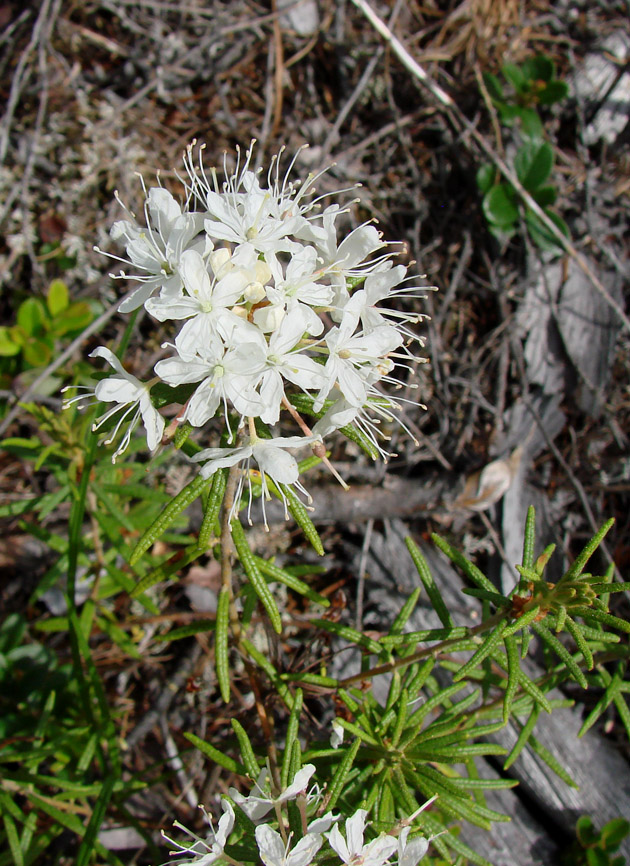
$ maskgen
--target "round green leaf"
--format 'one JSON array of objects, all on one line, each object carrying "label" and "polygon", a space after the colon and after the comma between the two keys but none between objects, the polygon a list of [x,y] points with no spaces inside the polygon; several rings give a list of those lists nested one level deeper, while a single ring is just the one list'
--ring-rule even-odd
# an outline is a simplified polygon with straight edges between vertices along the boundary
[{"label": "round green leaf", "polygon": [[630,835],[630,823],[625,819],[619,817],[608,822],[602,829],[601,834],[602,840],[607,850],[611,851],[615,851],[626,836]]},{"label": "round green leaf", "polygon": [[36,367],[44,366],[48,364],[52,357],[52,352],[48,345],[41,340],[36,339],[32,339],[23,346],[23,355],[26,362],[30,365]]},{"label": "round green leaf", "polygon": [[490,97],[494,101],[503,101],[504,97],[502,86],[498,77],[491,73],[485,72],[483,74],[483,81]]},{"label": "round green leaf", "polygon": [[519,149],[515,158],[515,167],[518,178],[526,189],[531,192],[536,190],[547,181],[552,171],[554,160],[553,148],[546,142],[539,143],[529,142]]},{"label": "round green leaf", "polygon": [[588,815],[583,815],[576,821],[576,834],[579,842],[584,847],[594,844],[599,840],[599,833],[595,831],[591,817]]},{"label": "round green leaf", "polygon": [[554,65],[549,57],[542,55],[538,55],[524,61],[521,68],[523,74],[528,81],[537,81],[550,82],[555,76],[555,70]]},{"label": "round green leaf", "polygon": [[56,317],[54,324],[54,330],[57,335],[63,335],[84,330],[93,320],[93,313],[88,303],[84,301],[80,301],[71,304],[61,311]]},{"label": "round green leaf", "polygon": [[506,126],[512,126],[517,119],[520,118],[522,109],[516,105],[502,103],[502,104],[497,105],[497,109],[501,122]]},{"label": "round green leaf", "polygon": [[503,75],[513,86],[517,93],[523,93],[527,83],[527,79],[520,67],[511,63],[505,63],[501,70]]},{"label": "round green leaf", "polygon": [[544,208],[554,204],[557,198],[557,189],[552,186],[543,186],[531,194],[537,204]]},{"label": "round green leaf", "polygon": [[43,304],[38,298],[29,298],[20,305],[17,315],[17,322],[27,335],[34,336],[42,331],[46,317],[45,309]]},{"label": "round green leaf", "polygon": [[21,350],[21,345],[15,342],[11,338],[11,332],[9,328],[5,326],[0,326],[0,356],[8,357],[18,354]]},{"label": "round green leaf", "polygon": [[67,308],[69,303],[69,293],[67,285],[61,279],[56,279],[51,282],[49,287],[46,301],[50,314],[54,317]]},{"label": "round green leaf", "polygon": [[487,220],[493,225],[502,228],[507,228],[512,226],[518,219],[518,209],[516,205],[514,192],[505,184],[497,184],[484,196],[482,207]]},{"label": "round green leaf", "polygon": [[[532,240],[543,250],[559,254],[563,252],[563,248],[560,243],[535,214],[527,209],[525,216],[526,224]],[[545,209],[545,213],[556,225],[566,237],[570,237],[570,233],[567,225],[563,219],[553,211],[549,209]]]},{"label": "round green leaf", "polygon": [[479,168],[476,174],[476,178],[477,186],[481,193],[484,194],[490,190],[494,184],[496,177],[496,170],[492,164],[485,164]]},{"label": "round green leaf", "polygon": [[536,110],[532,108],[520,108],[518,112],[521,123],[521,130],[524,137],[533,141],[537,141],[543,139],[543,126],[539,116]]},{"label": "round green leaf", "polygon": [[542,105],[550,105],[566,98],[569,94],[569,88],[566,82],[558,80],[554,80],[549,82],[546,86],[538,95],[538,102]]}]

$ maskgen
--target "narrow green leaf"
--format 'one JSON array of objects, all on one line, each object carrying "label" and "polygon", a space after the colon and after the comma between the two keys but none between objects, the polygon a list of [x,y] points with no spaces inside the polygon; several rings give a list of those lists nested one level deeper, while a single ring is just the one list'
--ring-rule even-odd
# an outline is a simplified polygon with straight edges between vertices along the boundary
[{"label": "narrow green leaf", "polygon": [[503,765],[503,769],[506,770],[516,761],[529,739],[536,724],[540,711],[539,705],[535,704],[526,723],[522,726],[516,742],[507,757]]},{"label": "narrow green leaf", "polygon": [[325,689],[336,689],[339,683],[337,679],[325,676],[306,672],[307,673],[283,673],[281,677],[283,681],[308,684],[321,687]]},{"label": "narrow green leaf", "polygon": [[15,866],[24,866],[24,859],[15,823],[11,815],[4,813],[2,816],[6,835],[6,839],[12,854]]},{"label": "narrow green leaf", "polygon": [[627,737],[630,738],[630,710],[623,695],[620,691],[613,699],[616,708],[620,718],[625,728]]},{"label": "narrow green leaf", "polygon": [[520,617],[512,622],[505,630],[502,635],[505,637],[510,636],[522,629],[526,629],[535,619],[538,615],[540,611],[539,606],[535,606]]},{"label": "narrow green leaf", "polygon": [[[291,759],[294,743],[299,743],[298,738],[299,722],[303,704],[303,693],[301,689],[297,689],[294,696],[293,707],[292,707],[287,728],[281,774],[281,785],[284,790],[288,785],[291,766]],[[296,770],[291,775],[291,779],[295,774]]]},{"label": "narrow green leaf", "polygon": [[181,627],[171,629],[168,633],[154,636],[152,639],[158,642],[170,642],[183,639],[203,633],[215,630],[216,625],[215,620],[207,619],[201,619],[189,623]]},{"label": "narrow green leaf", "polygon": [[455,564],[460,567],[467,577],[477,586],[490,592],[495,592],[496,588],[474,563],[469,560],[460,552],[454,548],[444,539],[433,532],[432,538],[437,547]]},{"label": "narrow green leaf", "polygon": [[513,636],[504,637],[504,643],[508,666],[508,679],[505,692],[503,706],[503,720],[504,724],[508,724],[513,700],[519,688],[520,659],[519,652],[516,640]]},{"label": "narrow green leaf", "polygon": [[558,656],[564,663],[574,678],[584,689],[589,688],[584,674],[569,651],[566,648],[542,623],[536,623],[531,626],[534,631]]},{"label": "narrow green leaf", "polygon": [[591,583],[590,586],[596,593],[609,593],[629,591],[630,593],[630,582],[626,582],[622,583]]},{"label": "narrow green leaf", "polygon": [[85,866],[91,859],[98,833],[103,822],[107,808],[113,793],[115,783],[117,780],[115,775],[112,773],[106,776],[104,780],[98,797],[95,803],[78,852],[76,862],[76,866]]},{"label": "narrow green leaf", "polygon": [[238,774],[243,776],[247,776],[247,770],[244,765],[219,751],[215,747],[193,734],[188,732],[184,732],[184,736],[191,744],[197,748],[207,757],[212,761],[230,772]]},{"label": "narrow green leaf", "polygon": [[250,583],[268,615],[272,626],[277,634],[282,633],[282,620],[275,599],[270,591],[266,581],[259,569],[254,556],[249,546],[241,523],[238,518],[234,518],[231,523],[231,532],[238,558],[241,563]]},{"label": "narrow green leaf", "polygon": [[379,642],[386,648],[415,644],[434,640],[439,641],[450,639],[455,639],[466,638],[469,633],[469,629],[465,627],[452,627],[454,628],[428,629],[397,635],[385,635],[379,638]]},{"label": "narrow green leaf", "polygon": [[152,570],[140,580],[134,589],[131,593],[131,597],[135,598],[156,584],[169,578],[184,568],[202,555],[202,551],[200,551],[196,541],[192,544],[179,550],[166,561]]},{"label": "narrow green leaf", "polygon": [[[418,547],[410,536],[405,538],[406,546],[410,554],[419,576],[426,590],[432,605],[442,624],[446,627],[452,628],[454,624],[451,616],[435,583],[425,558]],[[433,536],[434,541],[438,536]]]},{"label": "narrow green leaf", "polygon": [[260,768],[258,763],[250,740],[244,728],[236,718],[231,718],[231,725],[238,739],[242,760],[247,772],[251,779],[256,780],[259,774]]},{"label": "narrow green leaf", "polygon": [[503,633],[507,626],[506,621],[502,621],[497,626],[489,635],[485,636],[483,642],[479,648],[474,654],[459,670],[453,677],[454,682],[457,682],[464,678],[474,669],[479,666],[484,659],[491,655],[502,639]]},{"label": "narrow green leaf", "polygon": [[520,669],[519,674],[519,684],[522,688],[536,703],[538,705],[548,713],[552,713],[552,706],[538,686],[533,681],[528,678],[524,672]]},{"label": "narrow green leaf", "polygon": [[357,738],[350,747],[346,749],[343,757],[334,774],[324,801],[326,810],[331,811],[334,809],[344,789],[349,774],[351,770],[361,744],[361,740]]},{"label": "narrow green leaf", "polygon": [[330,607],[330,602],[326,597],[321,595],[311,588],[307,584],[291,573],[260,557],[254,555],[254,559],[261,573],[273,580],[278,582],[288,587],[299,594],[324,607]]},{"label": "narrow green leaf", "polygon": [[294,700],[290,690],[284,681],[279,675],[272,663],[247,639],[241,639],[241,645],[256,664],[266,673],[279,695],[290,710],[293,708]]},{"label": "narrow green leaf", "polygon": [[581,651],[588,669],[592,671],[594,664],[593,656],[580,627],[572,618],[566,615],[564,624],[566,629],[573,638],[579,650]]},{"label": "narrow green leaf", "polygon": [[535,532],[535,508],[529,505],[524,532],[524,540],[522,565],[527,568],[534,568]]},{"label": "narrow green leaf", "polygon": [[280,485],[281,488],[285,495],[289,510],[292,516],[301,529],[315,551],[319,556],[324,556],[325,551],[319,534],[309,515],[306,507],[300,500],[289,485]]},{"label": "narrow green leaf", "polygon": [[579,786],[566,770],[562,767],[554,756],[532,735],[529,740],[529,746],[544,762],[552,771],[568,785],[579,790]]},{"label": "narrow green leaf", "polygon": [[212,477],[212,484],[205,507],[203,519],[199,532],[198,543],[198,547],[203,550],[207,550],[209,548],[215,525],[218,519],[225,492],[227,476],[227,470],[217,470]]},{"label": "narrow green leaf", "polygon": [[562,582],[568,582],[573,580],[581,574],[586,564],[592,555],[597,549],[608,532],[614,524],[615,520],[611,517],[601,528],[588,542],[563,577]]},{"label": "narrow green leaf", "polygon": [[383,652],[383,647],[378,643],[360,632],[348,626],[335,622],[320,619],[312,620],[314,625],[345,640],[363,647],[371,653],[379,655]]},{"label": "narrow green leaf", "polygon": [[592,619],[610,626],[626,633],[630,633],[630,623],[617,617],[594,608],[584,607],[575,607],[571,609],[574,615],[578,615],[582,617],[586,620]]},{"label": "narrow green leaf", "polygon": [[484,589],[474,588],[464,588],[462,593],[492,603],[497,608],[502,608],[509,604],[509,600],[505,597],[496,591],[492,592]]},{"label": "narrow green leaf", "polygon": [[165,531],[178,515],[190,505],[203,491],[212,482],[212,478],[205,479],[201,475],[197,475],[166,507],[160,515],[138,540],[129,560],[130,565],[136,564],[142,556]]},{"label": "narrow green leaf", "polygon": [[215,652],[215,662],[217,678],[219,684],[222,700],[227,704],[230,699],[229,639],[229,612],[231,597],[231,591],[229,587],[223,587],[219,594],[216,617]]},{"label": "narrow green leaf", "polygon": [[390,630],[390,635],[399,635],[402,631],[415,608],[419,599],[421,592],[421,587],[416,587],[411,593],[396,617]]}]

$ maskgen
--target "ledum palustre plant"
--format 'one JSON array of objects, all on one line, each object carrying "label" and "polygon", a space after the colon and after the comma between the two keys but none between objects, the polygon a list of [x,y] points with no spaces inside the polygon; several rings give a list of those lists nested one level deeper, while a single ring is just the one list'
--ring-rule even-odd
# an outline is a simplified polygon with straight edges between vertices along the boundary
[{"label": "ledum palustre plant", "polygon": [[[144,226],[129,213],[111,232],[122,245],[136,284],[120,305],[132,317],[120,345],[92,351],[115,371],[69,396],[62,417],[31,404],[44,437],[5,440],[4,447],[50,470],[59,486],[13,511],[60,556],[37,587],[32,602],[65,577],[65,610],[41,623],[44,631],[68,632],[73,664],[61,668],[38,641],[30,642],[36,673],[24,704],[24,721],[6,719],[0,744],[3,863],[37,863],[64,830],[78,838],[76,864],[121,862],[97,837],[108,811],[134,821],[124,802],[148,782],[125,773],[115,717],[93,656],[92,635],[104,634],[126,654],[141,660],[141,638],[122,629],[113,601],[124,592],[153,616],[160,587],[198,559],[214,556],[222,571],[216,614],[158,635],[166,644],[204,632],[212,651],[217,700],[228,706],[249,687],[255,709],[247,728],[233,715],[218,739],[186,731],[188,741],[223,770],[220,803],[208,803],[204,832],[166,828],[163,844],[136,820],[155,862],[208,866],[213,863],[307,866],[312,863],[416,866],[417,862],[489,863],[460,839],[457,827],[463,820],[487,829],[509,817],[486,806],[484,791],[514,786],[511,778],[481,779],[475,759],[501,755],[507,769],[524,749],[532,749],[570,785],[570,775],[533,735],[537,717],[569,703],[548,693],[567,680],[599,686],[603,692],[584,729],[613,702],[629,733],[625,647],[618,638],[630,625],[609,612],[610,594],[630,587],[584,571],[611,524],[595,535],[555,585],[544,580],[551,548],[536,557],[534,511],[528,513],[519,583],[505,596],[474,564],[438,535],[433,541],[464,573],[484,615],[475,627],[454,621],[417,545],[406,542],[420,581],[387,631],[377,636],[351,628],[330,611],[330,601],[304,578],[319,570],[306,562],[282,567],[253,550],[247,524],[253,510],[275,497],[293,517],[318,555],[325,551],[308,511],[310,499],[301,479],[320,462],[337,477],[323,441],[339,431],[374,458],[390,456],[383,446],[404,402],[387,388],[410,384],[419,313],[397,307],[421,296],[372,224],[362,225],[338,240],[339,205],[313,196],[315,177],[298,184],[274,159],[265,183],[250,167],[251,149],[223,185],[192,148],[187,151],[184,203],[159,186],[147,191]],[[275,661],[289,621],[285,591],[303,597],[305,629],[362,653],[359,674],[336,677],[327,653],[286,670]],[[135,312],[140,306],[173,329],[151,379],[140,381],[123,363]],[[175,497],[148,487],[142,440],[132,435],[142,421],[153,469],[175,461],[195,469],[193,477]],[[0,637],[5,682],[10,688],[26,626],[18,617]],[[409,632],[407,623],[423,591],[440,619],[441,627]],[[71,505],[67,539],[42,527],[41,519],[66,500]],[[533,679],[524,666],[532,638],[544,645],[549,669]],[[521,732],[509,755],[491,737],[512,720]],[[188,533],[182,514],[198,498],[204,514],[198,534]],[[323,726],[315,734],[308,708],[311,693],[325,706]],[[388,697],[379,703],[371,687],[376,675],[389,676]],[[55,689],[46,689],[41,670],[55,671]],[[77,601],[78,581],[89,587],[85,603]],[[88,802],[87,823],[77,816]]]}]

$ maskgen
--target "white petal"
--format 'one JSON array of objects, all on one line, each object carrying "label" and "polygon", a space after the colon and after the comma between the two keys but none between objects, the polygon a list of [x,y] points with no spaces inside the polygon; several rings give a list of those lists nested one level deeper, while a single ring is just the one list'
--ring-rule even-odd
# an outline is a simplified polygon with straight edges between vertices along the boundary
[{"label": "white petal", "polygon": [[286,859],[287,866],[310,866],[315,856],[321,847],[323,840],[321,835],[308,833],[303,837],[291,851]]},{"label": "white petal", "polygon": [[285,862],[285,848],[280,834],[274,831],[267,823],[257,827],[255,831],[255,835],[261,859],[266,866],[282,866]]},{"label": "white petal", "polygon": [[345,827],[348,847],[353,856],[362,853],[364,832],[367,815],[367,811],[363,809],[358,809],[356,813],[345,821]]}]

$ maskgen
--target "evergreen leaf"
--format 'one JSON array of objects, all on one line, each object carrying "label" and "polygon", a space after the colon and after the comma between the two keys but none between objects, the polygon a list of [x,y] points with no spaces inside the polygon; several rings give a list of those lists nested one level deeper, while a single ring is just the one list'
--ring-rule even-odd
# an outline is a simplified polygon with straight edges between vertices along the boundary
[{"label": "evergreen leaf", "polygon": [[482,661],[492,654],[496,647],[501,642],[503,633],[507,625],[506,621],[502,621],[497,626],[484,640],[482,644],[474,654],[459,670],[453,678],[454,682],[458,682],[469,674],[469,672],[480,665]]},{"label": "evergreen leaf", "polygon": [[574,678],[578,682],[582,688],[586,689],[588,685],[584,674],[571,654],[561,642],[542,623],[536,623],[532,625],[533,631],[542,639],[547,646],[554,651],[563,662]]},{"label": "evergreen leaf", "polygon": [[502,769],[507,770],[516,761],[529,739],[537,721],[540,711],[540,706],[536,703],[533,707],[526,723],[522,726],[516,741],[505,761]]},{"label": "evergreen leaf", "polygon": [[248,544],[246,536],[239,518],[235,516],[230,525],[231,534],[238,558],[241,563],[249,581],[266,611],[274,631],[279,635],[282,631],[282,620],[276,602],[264,578],[259,569],[254,556]]},{"label": "evergreen leaf", "polygon": [[448,628],[452,628],[454,624],[452,618],[436,585],[425,558],[411,537],[405,537],[405,543],[413,561],[419,576],[426,590],[435,611],[443,625]]},{"label": "evergreen leaf", "polygon": [[215,763],[232,773],[235,773],[243,776],[247,776],[247,769],[243,764],[224,754],[210,744],[193,734],[188,732],[184,732],[184,737],[207,757]]},{"label": "evergreen leaf", "polygon": [[135,565],[143,555],[166,530],[179,514],[187,508],[203,491],[210,484],[212,479],[204,479],[201,475],[197,475],[193,480],[186,485],[174,499],[170,502],[137,542],[129,560],[129,565]]},{"label": "evergreen leaf", "polygon": [[230,699],[229,639],[229,611],[232,594],[230,586],[223,586],[220,592],[218,600],[216,618],[215,651],[215,663],[216,673],[222,700],[227,704]]},{"label": "evergreen leaf", "polygon": [[459,566],[469,579],[480,588],[492,592],[496,592],[496,588],[474,563],[467,559],[462,553],[451,546],[447,541],[436,534],[432,532],[432,538],[437,547],[455,564]]}]

